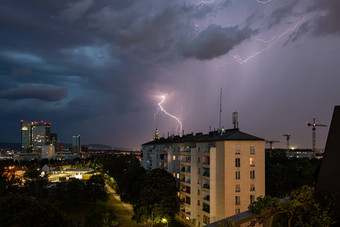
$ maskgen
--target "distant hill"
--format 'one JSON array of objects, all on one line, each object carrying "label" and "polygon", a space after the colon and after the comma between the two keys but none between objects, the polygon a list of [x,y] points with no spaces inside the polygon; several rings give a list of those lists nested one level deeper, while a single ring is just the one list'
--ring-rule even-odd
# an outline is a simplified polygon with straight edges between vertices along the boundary
[{"label": "distant hill", "polygon": [[[81,146],[87,147],[90,150],[117,150],[126,151],[130,151],[133,149],[126,148],[114,147],[110,145],[98,144],[85,144]],[[12,143],[0,142],[0,149],[6,149],[20,151],[21,149],[21,143]],[[68,143],[61,143],[60,145],[64,147],[64,149],[67,149],[72,147],[72,144]]]},{"label": "distant hill", "polygon": [[114,149],[113,147],[109,145],[99,144],[87,144],[82,146],[86,147],[91,150],[91,149],[96,150],[109,150]]}]

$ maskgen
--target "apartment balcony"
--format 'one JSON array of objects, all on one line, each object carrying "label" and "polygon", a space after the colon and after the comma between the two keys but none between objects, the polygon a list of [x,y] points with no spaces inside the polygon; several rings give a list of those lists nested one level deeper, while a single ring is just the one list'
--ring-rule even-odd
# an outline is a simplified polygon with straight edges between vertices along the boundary
[{"label": "apartment balcony", "polygon": [[204,180],[203,178],[202,185],[203,189],[209,190],[210,188],[210,184],[209,180]]},{"label": "apartment balcony", "polygon": [[210,157],[208,156],[203,156],[202,163],[204,165],[210,165]]},{"label": "apartment balcony", "polygon": [[191,177],[189,176],[183,176],[180,181],[183,183],[190,184],[191,182]]},{"label": "apartment balcony", "polygon": [[210,184],[208,183],[204,183],[203,186],[204,189],[210,189]]},{"label": "apartment balcony", "polygon": [[183,193],[186,193],[190,195],[191,192],[191,188],[188,186],[183,186],[180,191]]},{"label": "apartment balcony", "polygon": [[183,164],[190,163],[191,163],[191,157],[189,156],[181,156],[180,162],[182,163],[180,164],[185,163]]},{"label": "apartment balcony", "polygon": [[190,174],[191,173],[191,169],[190,166],[183,166],[180,171],[182,172],[180,173],[185,173]]},{"label": "apartment balcony", "polygon": [[202,210],[207,213],[209,214],[210,212],[210,205],[209,205],[205,203],[203,203]]},{"label": "apartment balcony", "polygon": [[208,194],[207,194],[203,196],[203,200],[208,201],[209,203],[210,199],[210,195]]},{"label": "apartment balcony", "polygon": [[210,169],[208,168],[203,168],[203,173],[201,174],[205,177],[210,177]]}]

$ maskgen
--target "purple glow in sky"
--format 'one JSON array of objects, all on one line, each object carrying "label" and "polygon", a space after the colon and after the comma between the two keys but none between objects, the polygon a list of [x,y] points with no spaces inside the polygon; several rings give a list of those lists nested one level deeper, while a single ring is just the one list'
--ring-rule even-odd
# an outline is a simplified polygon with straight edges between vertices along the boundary
[{"label": "purple glow in sky", "polygon": [[[161,95],[168,94],[162,105],[167,112],[180,119],[185,133],[198,132],[208,133],[209,127],[218,128],[220,87],[223,87],[222,112],[222,125],[226,128],[232,128],[232,112],[238,111],[240,130],[270,140],[281,140],[279,147],[285,147],[283,134],[288,132],[292,135],[290,143],[293,147],[312,148],[312,131],[305,124],[315,116],[321,123],[329,125],[334,105],[339,105],[340,95],[340,2],[336,0],[241,0],[216,0],[206,1],[184,0],[66,0],[50,1],[2,0],[0,6],[0,142],[20,142],[20,120],[44,120],[52,123],[52,131],[58,133],[58,138],[63,142],[70,142],[73,134],[81,134],[85,143],[99,143],[122,147],[136,148],[153,137],[155,127],[154,114],[157,110]],[[160,137],[177,130],[178,121],[164,114],[157,114],[157,121]],[[317,147],[323,149],[329,128],[317,128]]]}]

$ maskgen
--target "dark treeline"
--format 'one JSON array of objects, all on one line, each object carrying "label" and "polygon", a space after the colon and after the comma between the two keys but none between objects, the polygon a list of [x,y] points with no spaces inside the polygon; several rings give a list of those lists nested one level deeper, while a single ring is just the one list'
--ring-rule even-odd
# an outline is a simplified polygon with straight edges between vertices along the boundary
[{"label": "dark treeline", "polygon": [[177,191],[175,178],[168,172],[162,169],[155,169],[147,173],[144,168],[140,166],[140,161],[133,156],[117,156],[104,159],[103,162],[103,171],[107,174],[109,178],[111,177],[115,180],[111,185],[121,197],[122,200],[133,205],[134,211],[133,219],[140,223],[150,223],[152,227],[153,223],[159,223],[165,220],[168,222],[172,220],[179,210],[179,202],[177,196]]},{"label": "dark treeline", "polygon": [[292,191],[297,189],[304,185],[306,185],[314,187],[316,183],[319,170],[321,164],[321,160],[317,159],[299,158],[292,158],[288,159],[286,155],[284,150],[274,152],[270,155],[269,151],[266,154],[266,171],[265,169],[266,179],[266,195],[282,198],[288,196]]},{"label": "dark treeline", "polygon": [[[85,226],[114,226],[118,224],[118,219],[114,214],[114,212],[97,205],[97,200],[105,201],[109,198],[106,190],[104,177],[100,174],[91,176],[89,180],[85,181],[74,179],[66,182],[52,183],[49,182],[46,175],[43,177],[40,175],[41,171],[40,166],[47,163],[32,162],[24,163],[28,168],[25,173],[23,181],[15,178],[14,173],[9,167],[18,164],[8,160],[0,161],[0,226],[77,226],[82,225],[80,221],[76,223],[67,215],[79,209],[86,210],[86,217]],[[111,224],[105,224],[104,220],[108,220]],[[103,217],[96,215],[92,213],[100,213]]]}]

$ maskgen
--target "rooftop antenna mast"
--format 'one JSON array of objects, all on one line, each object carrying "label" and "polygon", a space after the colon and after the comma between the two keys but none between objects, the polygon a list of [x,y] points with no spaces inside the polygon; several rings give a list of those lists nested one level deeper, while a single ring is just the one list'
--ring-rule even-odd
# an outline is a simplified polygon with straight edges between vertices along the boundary
[{"label": "rooftop antenna mast", "polygon": [[219,119],[219,129],[221,129],[221,120],[222,106],[222,88],[221,86],[220,93],[220,104]]},{"label": "rooftop antenna mast", "polygon": [[233,112],[232,116],[232,120],[234,128],[234,129],[238,129],[239,125],[238,127],[238,112]]}]

